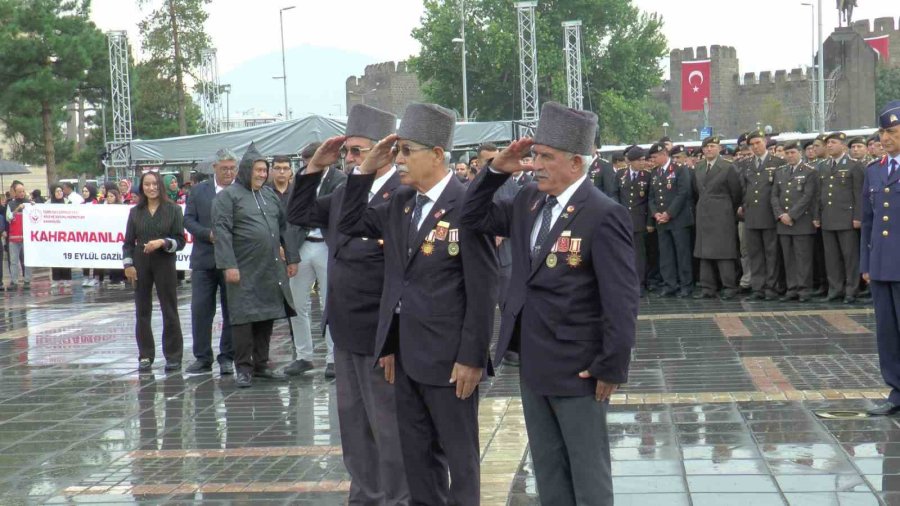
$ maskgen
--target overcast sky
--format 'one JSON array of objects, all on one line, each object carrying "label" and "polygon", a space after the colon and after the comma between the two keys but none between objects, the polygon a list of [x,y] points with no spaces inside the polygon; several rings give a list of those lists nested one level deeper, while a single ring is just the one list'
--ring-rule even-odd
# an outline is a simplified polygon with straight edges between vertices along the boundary
[{"label": "overcast sky", "polygon": [[[346,76],[363,73],[360,62],[399,61],[418,51],[418,44],[410,36],[411,29],[417,25],[423,11],[422,0],[214,0],[208,7],[210,16],[206,27],[217,50],[220,75],[234,82],[241,68],[252,68],[258,73],[261,61],[272,67],[264,85],[247,87],[267,90],[261,96],[234,86],[231,100],[236,108],[252,106],[278,112],[277,100],[270,97],[281,86],[270,77],[280,74],[280,55],[279,8],[293,5],[297,8],[284,12],[284,37],[288,55],[307,55],[316,48],[327,48],[332,55],[347,54],[352,64],[346,71],[336,62],[339,72],[329,76],[326,83],[316,82],[315,87],[331,90],[330,94],[307,104],[298,104],[298,113],[338,114]],[[671,48],[718,44],[736,47],[742,72],[787,69],[807,64],[812,55],[811,11],[798,0],[633,0],[643,11],[660,13],[665,20],[664,32]],[[142,12],[133,0],[92,0],[93,19],[102,30],[126,29],[132,44],[140,44],[137,23],[149,10]],[[869,19],[900,14],[897,0],[860,0],[853,19]],[[310,86],[306,68],[301,61],[288,61],[288,69],[291,104],[304,101],[302,86]],[[823,0],[825,36],[839,23],[834,0]]]}]

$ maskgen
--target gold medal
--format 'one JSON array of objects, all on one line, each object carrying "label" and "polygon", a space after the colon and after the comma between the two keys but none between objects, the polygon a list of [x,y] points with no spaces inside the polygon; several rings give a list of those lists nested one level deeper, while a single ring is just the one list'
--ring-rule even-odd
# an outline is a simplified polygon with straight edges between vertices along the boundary
[{"label": "gold medal", "polygon": [[434,244],[435,243],[427,241],[423,243],[421,247],[421,251],[424,255],[429,256],[434,253]]},{"label": "gold medal", "polygon": [[557,264],[558,260],[556,254],[554,253],[549,253],[546,259],[546,266],[549,268],[554,268]]},{"label": "gold medal", "polygon": [[568,256],[566,261],[568,266],[574,268],[578,267],[582,261],[580,254],[575,252],[570,252]]},{"label": "gold medal", "polygon": [[640,197],[644,197],[645,196],[645,192],[644,191],[640,191],[639,194]]},{"label": "gold medal", "polygon": [[448,244],[448,254],[451,256],[456,256],[459,254],[460,250],[459,244],[455,242],[453,242]]}]

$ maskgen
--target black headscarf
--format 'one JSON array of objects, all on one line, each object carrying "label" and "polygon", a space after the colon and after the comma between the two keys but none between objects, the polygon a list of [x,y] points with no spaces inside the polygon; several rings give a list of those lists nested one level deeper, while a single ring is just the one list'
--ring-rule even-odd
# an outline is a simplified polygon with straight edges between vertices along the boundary
[{"label": "black headscarf", "polygon": [[88,191],[89,197],[85,199],[85,203],[91,203],[96,201],[97,197],[97,188],[95,184],[91,183],[85,183],[85,187]]}]

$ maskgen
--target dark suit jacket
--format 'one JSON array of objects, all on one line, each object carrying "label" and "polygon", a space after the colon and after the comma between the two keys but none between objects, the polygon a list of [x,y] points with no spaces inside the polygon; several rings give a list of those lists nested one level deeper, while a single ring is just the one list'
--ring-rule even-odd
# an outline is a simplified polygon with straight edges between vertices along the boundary
[{"label": "dark suit jacket", "polygon": [[[326,232],[324,237],[329,250],[328,267],[328,286],[323,321],[328,324],[336,347],[358,354],[371,355],[375,354],[375,338],[377,331],[379,314],[378,310],[384,282],[384,265],[383,240],[379,237],[352,237],[339,232],[338,223],[346,186],[341,186],[330,194],[316,198],[316,189],[323,176],[320,172],[315,174],[297,176],[288,211],[288,222],[301,227],[320,228]],[[399,175],[395,172],[368,204],[370,208],[388,201],[399,186]]]},{"label": "dark suit jacket", "polygon": [[[866,168],[861,198],[863,210],[860,250],[860,272],[869,274],[872,280],[884,282],[900,282],[900,265],[897,261],[897,253],[900,249],[900,232],[896,228],[896,222],[900,220],[900,170],[888,178],[889,165],[891,158],[887,155],[869,164]],[[888,302],[878,300],[875,304],[883,304]]]},{"label": "dark suit jacket", "polygon": [[[513,200],[525,183],[526,175],[522,174],[518,182],[511,177],[502,185],[494,195],[494,201],[507,200]],[[505,268],[511,266],[512,260],[509,240],[505,238],[497,249],[499,266]]]},{"label": "dark suit jacket", "polygon": [[609,197],[616,199],[617,186],[616,173],[611,163],[601,157],[597,157],[592,163],[589,169],[594,185]]},{"label": "dark suit jacket", "polygon": [[[463,214],[463,226],[477,232],[509,236],[512,243],[513,269],[509,294],[502,309],[500,336],[496,350],[496,358],[501,359],[509,347],[520,349],[522,375],[529,388],[541,395],[582,396],[595,394],[596,381],[578,378],[579,371],[588,370],[596,378],[618,384],[626,382],[635,333],[639,296],[639,280],[636,272],[631,219],[627,210],[594,187],[588,178],[579,186],[554,224],[541,248],[542,254],[532,260],[530,240],[534,225],[540,215],[546,196],[532,183],[522,190],[513,202],[491,203],[492,195],[509,176],[486,171],[470,185]],[[572,253],[557,252],[558,262],[554,267],[548,266],[546,259],[564,230],[571,232],[571,240],[580,239],[580,257]]]},{"label": "dark suit jacket", "polygon": [[212,202],[216,195],[215,188],[215,182],[214,177],[195,185],[187,198],[184,219],[184,227],[193,237],[193,246],[190,261],[190,269],[195,270],[209,270],[216,269],[214,246],[209,239],[212,228],[211,222]]},{"label": "dark suit jacket", "polygon": [[[497,261],[492,238],[459,226],[466,188],[453,176],[425,219],[412,245],[408,245],[408,234],[417,191],[408,187],[398,188],[390,200],[373,207],[369,207],[366,199],[375,175],[355,175],[348,178],[338,229],[343,233],[357,237],[384,237],[385,280],[380,304],[375,353],[379,357],[399,351],[405,372],[417,382],[437,386],[447,386],[455,361],[468,366],[490,369],[488,353],[492,330],[497,288]],[[427,236],[440,222],[449,223],[447,240],[435,240],[432,254],[425,254],[421,248]],[[458,254],[451,255],[450,237],[459,235]],[[390,331],[396,317],[397,333]],[[402,300],[400,315],[394,312]]]},{"label": "dark suit jacket", "polygon": [[[330,167],[324,177],[320,176],[321,184],[321,188],[318,194],[319,198],[330,194],[346,182],[348,176],[340,170],[334,167]],[[298,250],[305,243],[307,234],[309,233],[309,228],[292,226],[296,238],[296,242]],[[327,231],[323,227],[322,231],[323,237],[327,237]],[[315,195],[315,187],[313,191]]]}]

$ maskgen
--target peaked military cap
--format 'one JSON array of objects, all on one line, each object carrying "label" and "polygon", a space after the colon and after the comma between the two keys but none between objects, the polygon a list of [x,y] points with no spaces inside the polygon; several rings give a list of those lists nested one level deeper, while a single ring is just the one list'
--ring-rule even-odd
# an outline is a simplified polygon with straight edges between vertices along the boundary
[{"label": "peaked military cap", "polygon": [[879,117],[879,124],[880,128],[885,129],[900,125],[900,100],[895,100],[887,103]]},{"label": "peaked military cap", "polygon": [[664,145],[660,143],[655,143],[649,148],[648,153],[648,155],[652,155],[660,152],[664,152],[667,153],[667,151]]},{"label": "peaked military cap", "polygon": [[648,155],[644,149],[637,146],[632,146],[627,150],[625,154],[626,158],[630,161],[635,161],[643,159]]},{"label": "peaked military cap", "polygon": [[823,134],[819,134],[815,139],[815,141],[820,141],[824,143],[827,139],[828,138],[828,134],[826,133],[821,133]]}]

